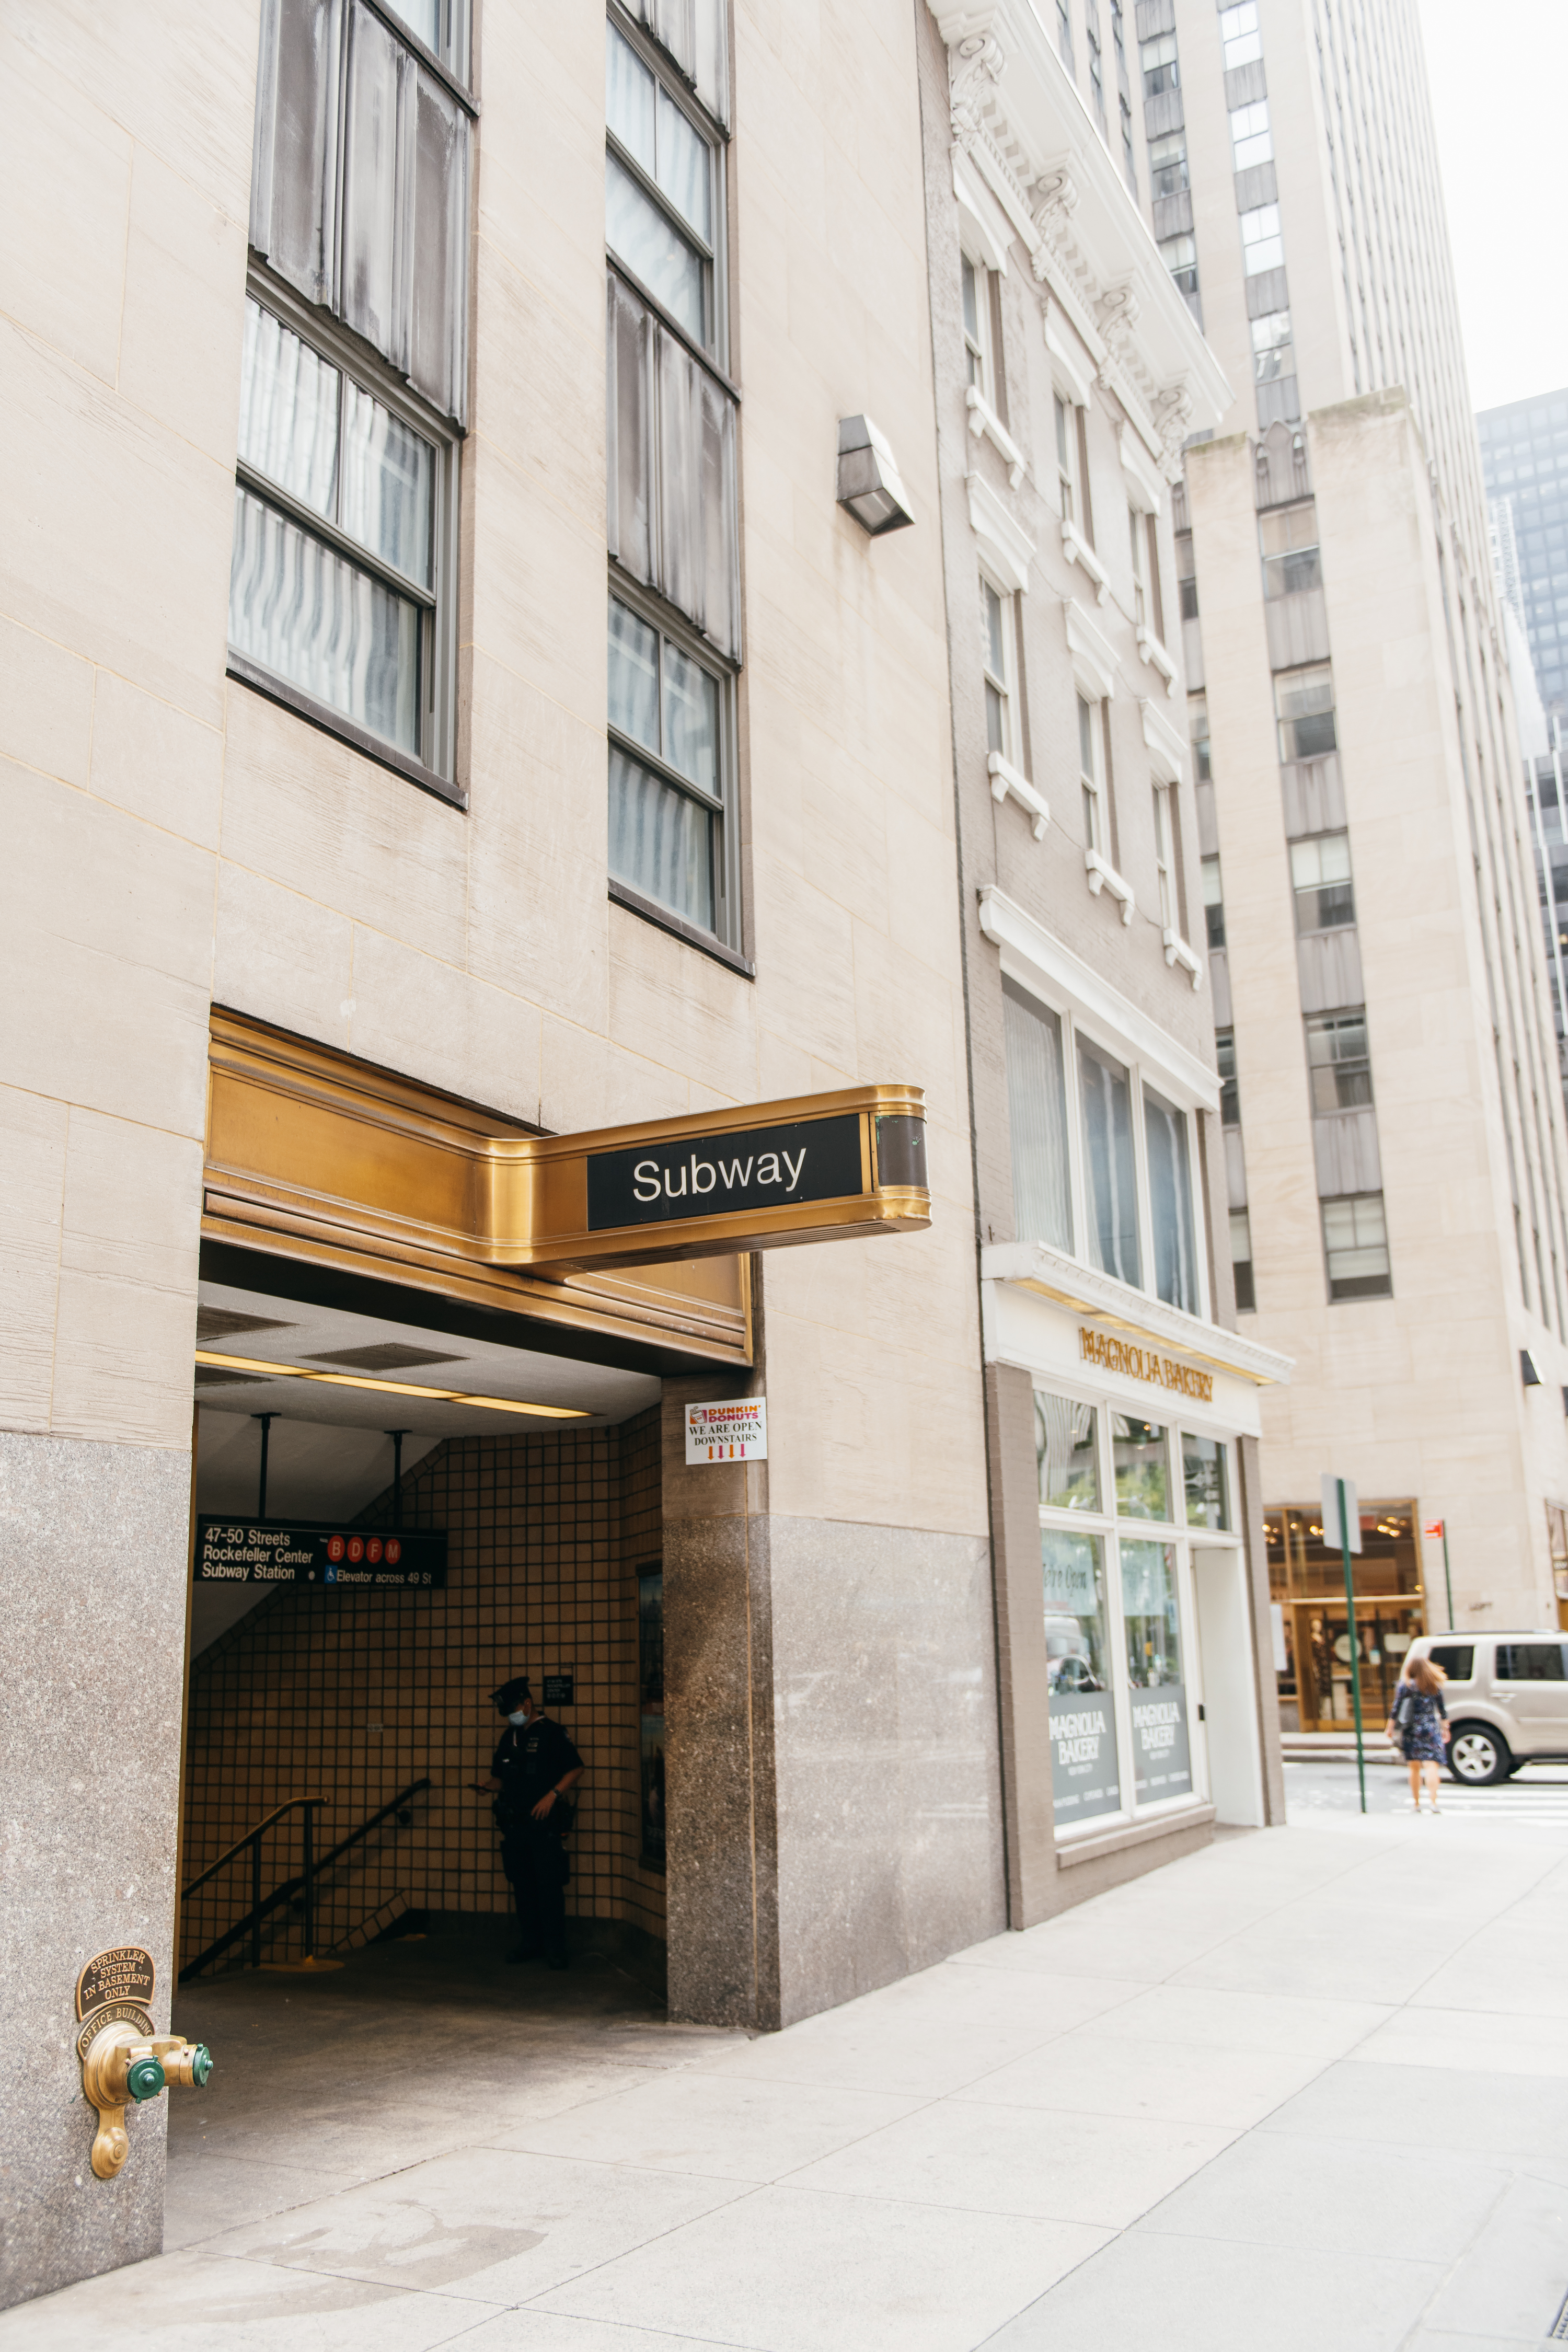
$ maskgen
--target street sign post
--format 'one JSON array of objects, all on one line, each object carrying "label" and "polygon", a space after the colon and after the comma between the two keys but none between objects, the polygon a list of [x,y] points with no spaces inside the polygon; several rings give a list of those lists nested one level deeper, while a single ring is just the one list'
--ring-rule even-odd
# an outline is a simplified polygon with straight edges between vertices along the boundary
[{"label": "street sign post", "polygon": [[1426,1525],[1424,1531],[1426,1537],[1440,1536],[1442,1539],[1448,1624],[1450,1633],[1455,1630],[1455,1617],[1446,1522],[1446,1517]]},{"label": "street sign post", "polygon": [[1337,1538],[1342,1554],[1345,1592],[1361,1812],[1367,1811],[1363,1713],[1359,1660],[1359,1641],[1356,1625],[1351,1554],[1362,1550],[1358,1498],[1354,1483],[1323,1473],[1321,1482],[1324,1544]]}]

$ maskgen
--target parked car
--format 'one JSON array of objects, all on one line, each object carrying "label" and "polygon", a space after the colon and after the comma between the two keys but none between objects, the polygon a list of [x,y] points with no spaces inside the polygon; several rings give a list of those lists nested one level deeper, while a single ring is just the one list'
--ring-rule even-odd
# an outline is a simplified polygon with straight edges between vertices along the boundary
[{"label": "parked car", "polygon": [[1524,1763],[1537,1761],[1568,1762],[1568,1642],[1561,1632],[1534,1631],[1424,1635],[1412,1641],[1407,1656],[1426,1655],[1448,1675],[1445,1696],[1452,1732],[1446,1757],[1451,1777],[1465,1785],[1484,1786],[1504,1781]]}]

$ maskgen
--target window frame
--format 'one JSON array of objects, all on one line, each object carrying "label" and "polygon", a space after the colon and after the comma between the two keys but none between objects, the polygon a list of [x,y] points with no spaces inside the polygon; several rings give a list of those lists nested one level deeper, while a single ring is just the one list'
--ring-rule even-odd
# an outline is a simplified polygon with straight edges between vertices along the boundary
[{"label": "window frame", "polygon": [[1151,780],[1153,822],[1156,895],[1162,930],[1177,929],[1172,824],[1171,785],[1156,778]]},{"label": "window frame", "polygon": [[1052,992],[1005,953],[1003,973],[1020,995],[1045,1009],[1059,1025],[1064,1083],[1065,1129],[1068,1158],[1068,1184],[1073,1246],[1068,1251],[1040,1236],[1018,1235],[1019,1240],[1051,1248],[1084,1269],[1100,1273],[1090,1254],[1090,1197],[1079,1056],[1080,1041],[1127,1072],[1134,1165],[1135,1223],[1141,1281],[1136,1287],[1112,1274],[1102,1274],[1133,1297],[1158,1304],[1155,1242],[1147,1150],[1144,1085],[1185,1118],[1188,1196],[1192,1205],[1194,1257],[1197,1303],[1192,1313],[1197,1321],[1212,1321],[1213,1301],[1209,1286],[1199,1128],[1199,1114],[1214,1115],[1175,1072],[1142,1053],[1131,1036],[1120,1035],[1110,1024],[1078,1011],[1069,1000]]},{"label": "window frame", "polygon": [[[982,675],[984,688],[998,697],[1003,740],[1000,745],[991,745],[987,722],[987,752],[995,751],[1011,766],[1022,773],[1024,769],[1017,696],[1019,661],[1016,593],[995,578],[983,561],[977,565],[983,614],[987,614],[986,595],[996,597],[1000,609],[1000,627],[1005,675],[997,677],[991,665],[988,626],[982,629]],[[990,705],[987,698],[986,708],[988,723]]]},{"label": "window frame", "polygon": [[1052,384],[1053,430],[1060,520],[1083,536],[1084,529],[1080,509],[1077,415],[1078,402],[1053,379]]},{"label": "window frame", "polygon": [[667,96],[684,113],[710,153],[710,202],[712,236],[706,241],[612,130],[606,112],[605,146],[684,241],[698,250],[704,265],[706,298],[711,310],[712,339],[709,344],[695,336],[610,242],[606,215],[604,245],[610,264],[653,310],[659,320],[739,397],[729,377],[731,329],[728,238],[728,127],[711,114],[660,46],[618,0],[606,0],[606,24],[619,33]]},{"label": "window frame", "polygon": [[[1146,1520],[1116,1509],[1114,1419],[1143,1419],[1132,1399],[1092,1386],[1057,1366],[1031,1365],[1032,1391],[1094,1412],[1098,1508],[1090,1510],[1037,1501],[1040,1534],[1058,1533],[1099,1538],[1106,1596],[1105,1628],[1121,1803],[1078,1822],[1060,1822],[1052,1801],[1053,1837],[1064,1847],[1150,1821],[1174,1820],[1212,1799],[1204,1706],[1205,1696],[1192,1565],[1193,1548],[1242,1550],[1244,1538],[1235,1527],[1210,1530],[1187,1520],[1183,1436],[1211,1437],[1223,1450],[1222,1477],[1229,1517],[1237,1518],[1236,1433],[1186,1404],[1150,1408],[1166,1412],[1163,1428],[1168,1501],[1174,1513],[1164,1520]],[[1192,1788],[1173,1796],[1140,1801],[1137,1796],[1121,1542],[1156,1542],[1173,1548]]]},{"label": "window frame", "polygon": [[657,753],[606,719],[606,749],[619,751],[708,812],[719,824],[719,845],[714,859],[715,906],[723,926],[710,933],[674,908],[605,867],[610,898],[751,977],[755,968],[742,952],[742,908],[739,810],[739,670],[661,597],[612,565],[606,583],[606,632],[609,603],[618,603],[658,635],[661,722],[664,693],[664,640],[670,640],[687,658],[719,681],[719,793],[711,794],[670,762],[661,746]]},{"label": "window frame", "polygon": [[[993,332],[991,272],[986,262],[964,243],[960,246],[961,334],[965,356],[967,383],[993,415],[998,414]],[[963,302],[965,272],[973,288],[975,328],[972,335]]]},{"label": "window frame", "polygon": [[268,267],[252,257],[245,294],[343,378],[350,379],[435,448],[430,589],[422,588],[236,454],[235,483],[312,539],[420,610],[421,675],[420,752],[416,756],[228,644],[226,673],[440,799],[466,809],[468,793],[457,775],[458,622],[462,428],[423,399],[368,343],[323,308],[310,305]]},{"label": "window frame", "polygon": [[[1327,1303],[1356,1305],[1394,1297],[1392,1257],[1388,1242],[1385,1193],[1382,1191],[1371,1193],[1341,1194],[1320,1198],[1320,1220]],[[1332,1269],[1333,1250],[1328,1235],[1328,1212],[1348,1206],[1354,1212],[1363,1202],[1377,1202],[1383,1228],[1381,1246],[1386,1262],[1383,1288],[1335,1295],[1335,1278]],[[1357,1248],[1368,1245],[1357,1241],[1352,1246]]]},{"label": "window frame", "polygon": [[[1109,860],[1109,828],[1103,763],[1102,701],[1085,693],[1075,678],[1076,718],[1079,733],[1079,770],[1085,826],[1085,848]],[[1086,736],[1089,753],[1087,767],[1083,757]]]},{"label": "window frame", "polygon": [[[1321,833],[1293,837],[1287,845],[1297,938],[1325,937],[1356,927],[1353,863],[1350,856],[1348,826],[1338,826]],[[1318,879],[1301,883],[1297,877],[1297,853],[1321,849],[1324,843],[1343,841],[1347,871],[1344,876],[1323,879],[1321,871]],[[1301,918],[1302,905],[1306,898],[1341,888],[1349,892],[1349,912],[1342,921],[1303,928]]]}]

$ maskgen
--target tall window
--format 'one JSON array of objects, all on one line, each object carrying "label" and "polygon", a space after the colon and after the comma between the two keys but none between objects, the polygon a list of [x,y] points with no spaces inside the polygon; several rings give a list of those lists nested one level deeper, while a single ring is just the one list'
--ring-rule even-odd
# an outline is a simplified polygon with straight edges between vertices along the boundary
[{"label": "tall window", "polygon": [[1184,129],[1163,135],[1151,142],[1149,148],[1152,194],[1156,199],[1167,198],[1186,191],[1189,185],[1189,171]]},{"label": "tall window", "polygon": [[982,573],[979,583],[982,655],[988,750],[1016,764],[1017,758],[1012,690],[1015,635],[1013,597],[1001,594]]},{"label": "tall window", "polygon": [[1096,115],[1102,132],[1106,131],[1106,115],[1100,44],[1095,13],[1096,0],[1088,0],[1086,10],[1086,34],[1088,48],[1089,82]]},{"label": "tall window", "polygon": [[1322,583],[1315,499],[1299,504],[1265,511],[1259,518],[1265,594],[1269,600],[1319,587]]},{"label": "tall window", "polygon": [[230,669],[436,790],[452,794],[458,449],[466,412],[470,110],[459,87],[468,72],[466,0],[410,0],[395,12],[411,41],[361,0],[263,0],[249,227],[253,258],[244,349],[229,620]]},{"label": "tall window", "polygon": [[1180,289],[1186,295],[1197,292],[1198,279],[1194,236],[1188,231],[1160,240],[1159,250],[1163,260]]},{"label": "tall window", "polygon": [[1286,310],[1268,313],[1251,321],[1251,329],[1256,383],[1259,384],[1276,382],[1292,373],[1295,368],[1290,312]]},{"label": "tall window", "polygon": [[1176,37],[1173,32],[1167,32],[1140,43],[1140,61],[1145,99],[1154,98],[1179,86],[1179,74]]},{"label": "tall window", "polygon": [[1293,841],[1289,845],[1298,934],[1302,936],[1343,928],[1356,921],[1347,833],[1340,832]]},{"label": "tall window", "polygon": [[1390,1295],[1392,1285],[1383,1194],[1379,1193],[1325,1200],[1321,1204],[1330,1297],[1332,1302]]},{"label": "tall window", "polygon": [[1323,1114],[1371,1105],[1373,1095],[1364,1008],[1306,1019],[1306,1038],[1313,1113]]},{"label": "tall window", "polygon": [[1078,514],[1077,495],[1077,445],[1076,424],[1071,406],[1059,394],[1053,393],[1053,414],[1061,515],[1064,522],[1076,522]]},{"label": "tall window", "polygon": [[1192,531],[1175,533],[1173,544],[1181,614],[1184,621],[1196,619],[1199,614]]},{"label": "tall window", "polygon": [[1065,1075],[1061,1018],[1004,978],[1004,1033],[1007,1078],[1014,1192],[1015,1233],[1021,1241],[1041,1241],[1069,1252],[1073,1246]]},{"label": "tall window", "polygon": [[1259,100],[1230,111],[1229,119],[1235,170],[1238,172],[1267,163],[1274,159],[1268,101]]},{"label": "tall window", "polygon": [[1324,663],[1275,674],[1274,686],[1281,761],[1287,762],[1322,757],[1337,749],[1332,675],[1330,664]]},{"label": "tall window", "polygon": [[1069,74],[1073,74],[1075,69],[1070,16],[1067,0],[1056,0],[1056,5],[1058,53]]},{"label": "tall window", "polygon": [[1242,4],[1223,8],[1219,13],[1224,69],[1228,71],[1261,58],[1261,40],[1256,0],[1242,0]]},{"label": "tall window", "polygon": [[1131,1085],[1128,1070],[1082,1036],[1078,1041],[1079,1080],[1083,1122],[1089,1262],[1131,1286],[1141,1286]]},{"label": "tall window", "polygon": [[1138,509],[1129,503],[1128,513],[1132,583],[1133,615],[1136,625],[1141,628],[1148,626],[1148,600],[1145,587],[1142,519]]},{"label": "tall window", "polygon": [[1156,1293],[1164,1302],[1194,1315],[1198,1312],[1199,1299],[1196,1271],[1187,1118],[1146,1085],[1142,1087]]},{"label": "tall window", "polygon": [[1201,859],[1202,891],[1205,914],[1206,943],[1211,950],[1224,949],[1226,943],[1220,858],[1216,854]]},{"label": "tall window", "polygon": [[1080,772],[1086,848],[1105,856],[1108,835],[1105,821],[1100,767],[1096,707],[1080,694],[1077,698],[1077,710]]},{"label": "tall window", "polygon": [[1173,829],[1169,786],[1156,783],[1152,788],[1154,848],[1159,919],[1163,930],[1169,931],[1176,928],[1176,909],[1173,874]]},{"label": "tall window", "polygon": [[967,382],[990,406],[995,406],[991,353],[990,283],[987,270],[966,255],[961,256],[962,300]]},{"label": "tall window", "polygon": [[1279,205],[1271,202],[1242,213],[1239,217],[1244,256],[1244,271],[1248,276],[1256,276],[1283,266],[1283,247]]},{"label": "tall window", "polygon": [[1229,1217],[1229,1234],[1236,1301],[1237,1311],[1256,1311],[1255,1274],[1248,1211],[1231,1211]]},{"label": "tall window", "polygon": [[1228,1028],[1215,1031],[1216,1066],[1221,1081],[1221,1119],[1223,1128],[1239,1127],[1239,1103],[1236,1060],[1234,1030]]},{"label": "tall window", "polygon": [[724,43],[713,0],[645,0],[629,13],[653,37],[611,16],[606,48],[607,413],[608,431],[610,871],[613,896],[701,940],[739,947],[733,696],[741,656],[735,398],[721,370],[726,355],[722,256]]}]

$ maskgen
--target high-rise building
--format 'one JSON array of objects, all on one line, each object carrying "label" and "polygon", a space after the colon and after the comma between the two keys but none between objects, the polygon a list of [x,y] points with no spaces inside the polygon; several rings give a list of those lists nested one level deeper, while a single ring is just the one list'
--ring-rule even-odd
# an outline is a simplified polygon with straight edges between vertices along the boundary
[{"label": "high-rise building", "polygon": [[1534,1625],[1550,1616],[1568,1494],[1566,1139],[1536,919],[1530,825],[1413,0],[1138,0],[1137,25],[1154,235],[1237,392],[1229,413],[1189,447],[1177,540],[1214,1000],[1225,1093],[1231,1242],[1242,1324],[1297,1360],[1293,1383],[1264,1392],[1262,1461],[1286,1727],[1331,1727],[1348,1716],[1351,1647],[1338,1561],[1323,1540],[1319,1478],[1331,1469],[1358,1483],[1365,1548],[1357,1573],[1361,1663],[1374,1709],[1412,1633],[1448,1622],[1445,1560],[1462,1622]]},{"label": "high-rise building", "polygon": [[1513,606],[1526,637],[1546,716],[1568,719],[1568,387],[1481,412],[1477,420],[1486,494],[1498,551],[1500,591]]}]

